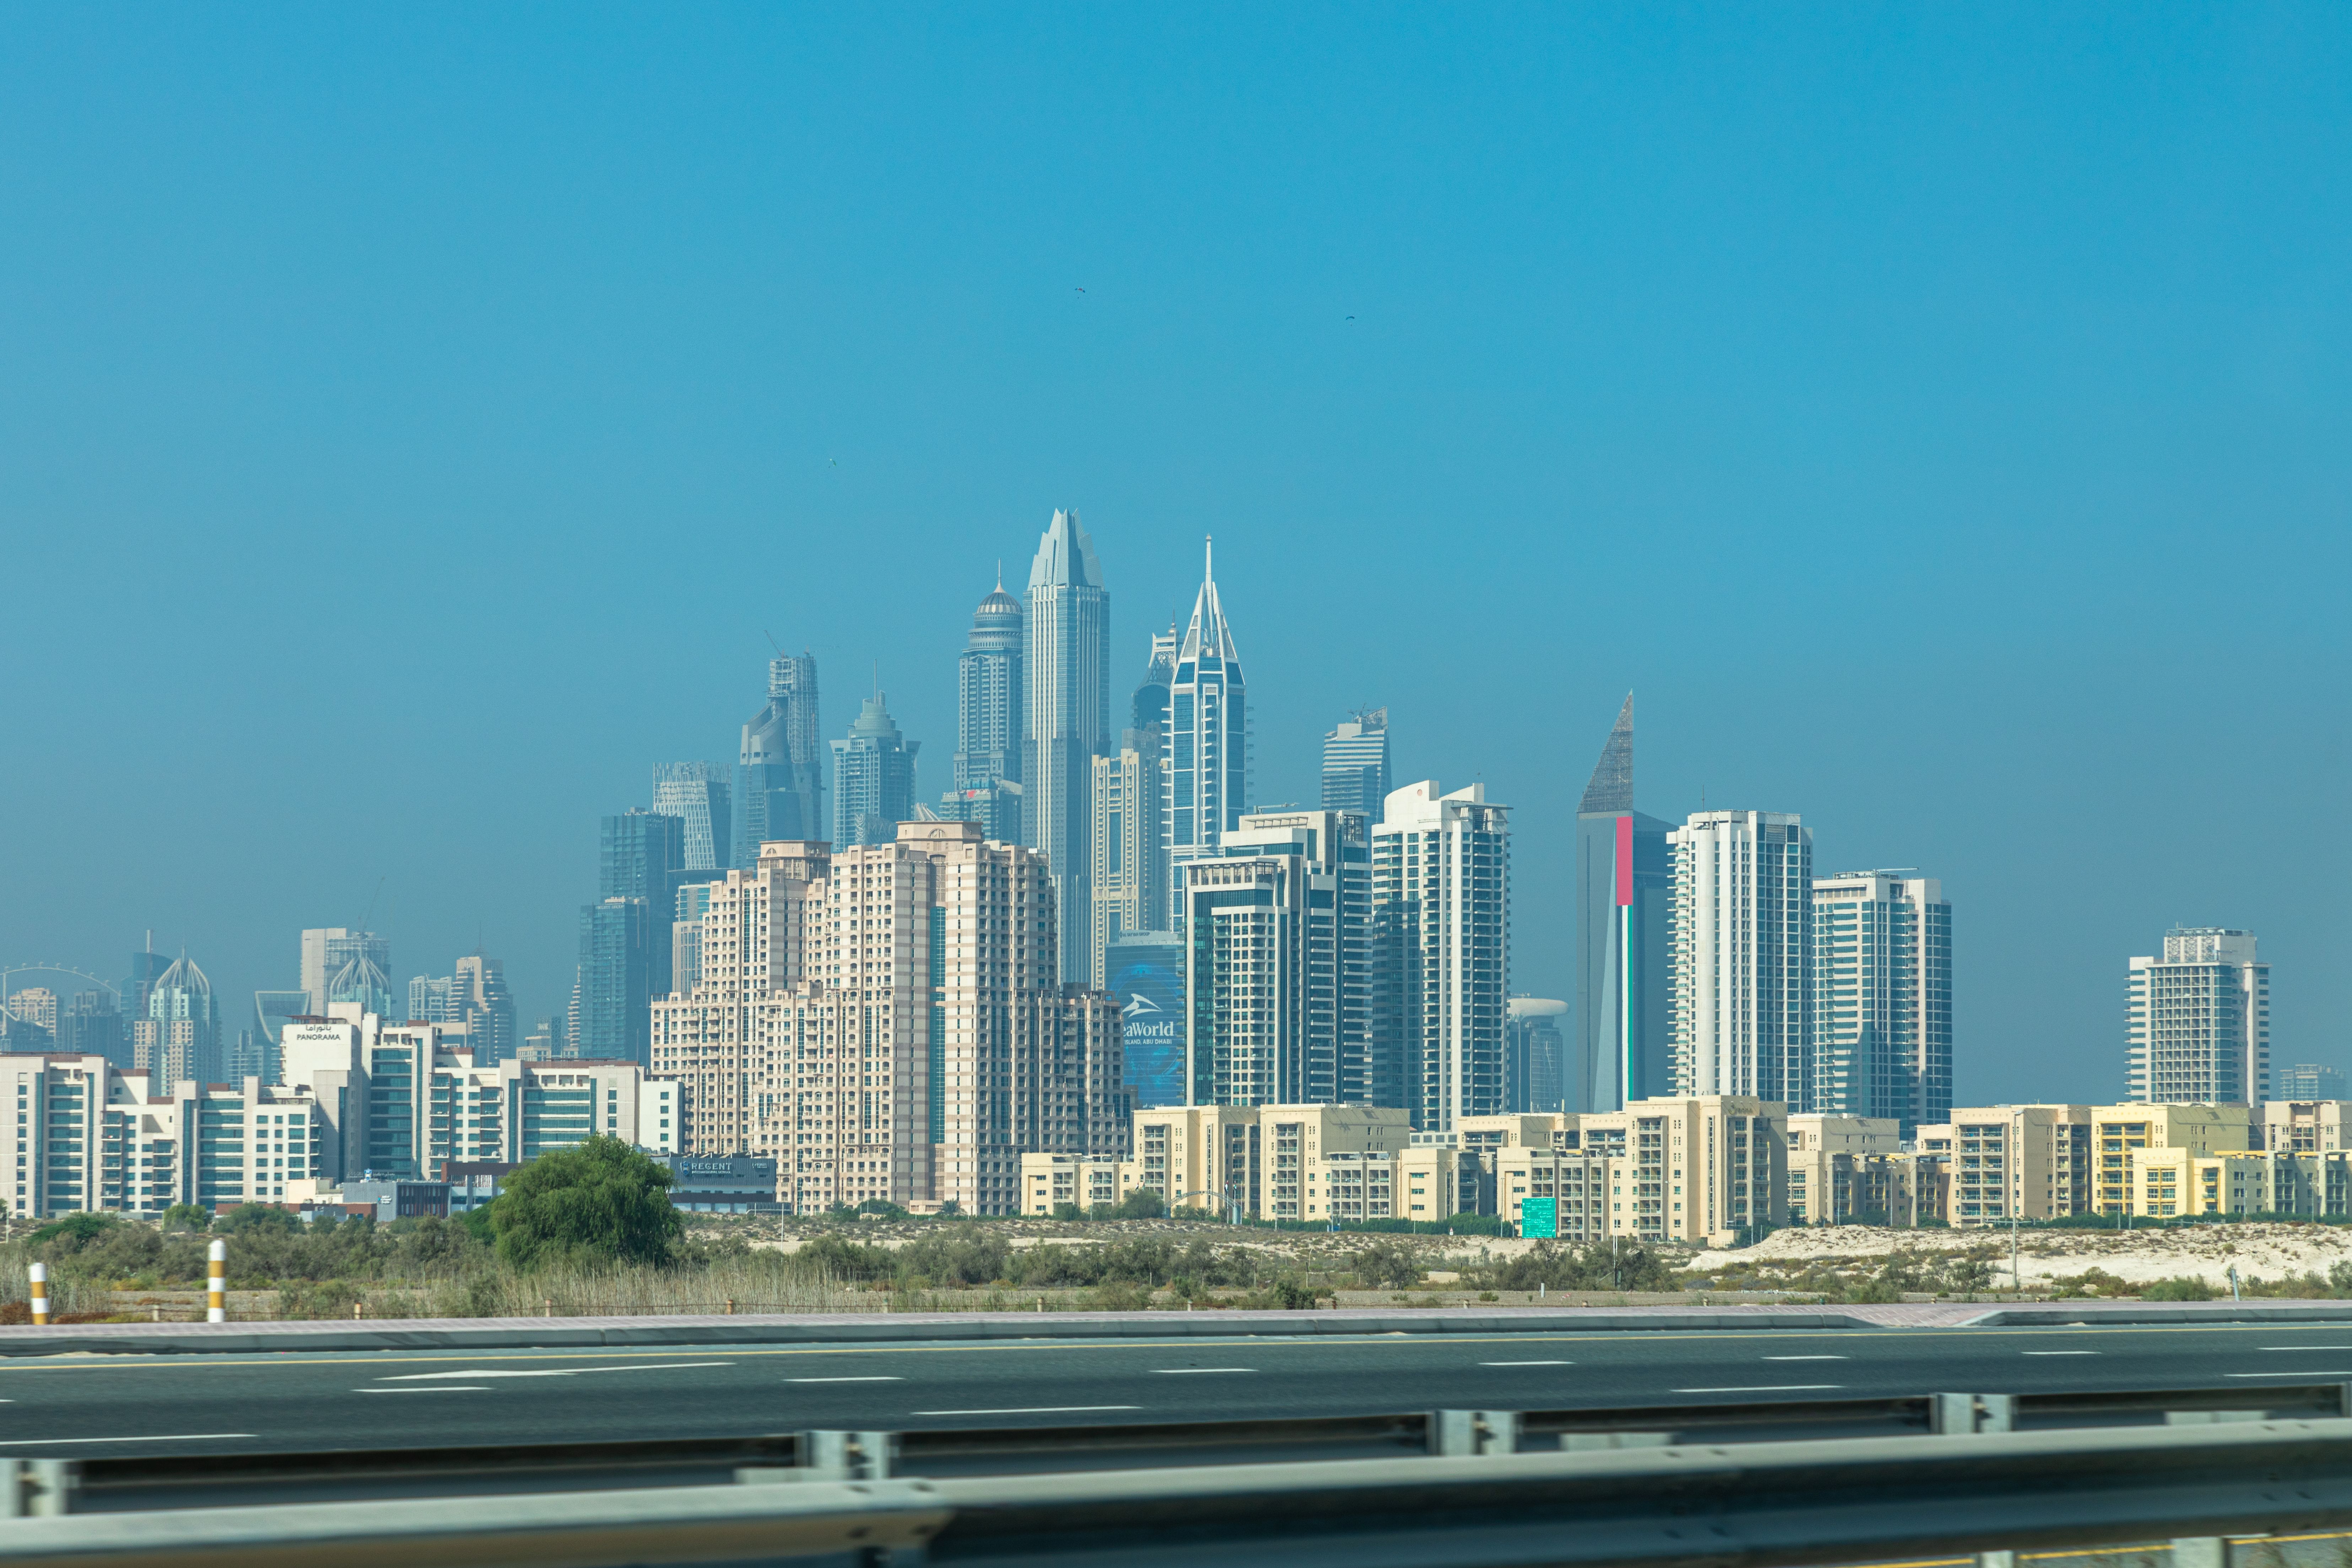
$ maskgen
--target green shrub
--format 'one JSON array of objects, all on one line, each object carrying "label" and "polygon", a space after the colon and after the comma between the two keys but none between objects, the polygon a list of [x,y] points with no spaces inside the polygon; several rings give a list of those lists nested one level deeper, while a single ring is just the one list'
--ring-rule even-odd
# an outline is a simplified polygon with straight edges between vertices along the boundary
[{"label": "green shrub", "polygon": [[2201,1301],[2214,1299],[2217,1293],[2213,1287],[2201,1278],[2191,1276],[2175,1276],[2148,1284],[2139,1291],[2142,1300],[2163,1301]]}]

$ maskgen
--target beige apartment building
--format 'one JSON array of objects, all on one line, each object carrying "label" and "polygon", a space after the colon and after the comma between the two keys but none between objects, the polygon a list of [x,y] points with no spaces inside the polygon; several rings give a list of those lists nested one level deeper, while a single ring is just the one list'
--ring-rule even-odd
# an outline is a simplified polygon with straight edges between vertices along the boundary
[{"label": "beige apartment building", "polygon": [[2252,1112],[2245,1106],[2192,1104],[2096,1106],[2044,1104],[1954,1109],[1949,1122],[1920,1126],[1916,1145],[1919,1153],[1947,1157],[1951,1172],[1948,1222],[1961,1227],[2002,1223],[2011,1215],[2030,1220],[2093,1213],[2115,1215],[2130,1212],[2129,1157],[2137,1149],[2184,1149],[2200,1153],[2255,1148],[2259,1137]]},{"label": "beige apartment building", "polygon": [[1827,1113],[1797,1113],[1787,1118],[1787,1221],[1790,1225],[1853,1223],[1869,1215],[1878,1223],[1893,1223],[1885,1199],[1895,1194],[1898,1185],[1883,1179],[1889,1170],[1883,1160],[1903,1153],[1899,1120]]},{"label": "beige apartment building", "polygon": [[1021,1156],[1030,1150],[1116,1160],[1127,1135],[1118,1005],[1108,994],[1057,984],[1055,899],[1044,858],[1028,849],[983,840],[976,823],[899,823],[896,840],[829,853],[820,845],[781,841],[762,846],[760,870],[713,884],[699,943],[699,984],[653,1004],[654,1070],[686,1082],[690,1154],[758,1153],[779,1160],[780,1199],[793,1214],[869,1199],[986,1215],[1023,1212]]},{"label": "beige apartment building", "polygon": [[2352,1103],[2343,1100],[2296,1101],[2274,1100],[2264,1102],[2256,1111],[2257,1133],[2253,1146],[2277,1152],[2322,1152],[2352,1148],[2346,1137],[2346,1114]]},{"label": "beige apartment building", "polygon": [[1413,1143],[1403,1110],[1318,1104],[1248,1107],[1168,1107],[1142,1110],[1134,1115],[1135,1159],[1112,1162],[1040,1152],[1022,1156],[1023,1213],[1044,1215],[1064,1202],[1084,1208],[1118,1201],[1140,1187],[1160,1193],[1171,1209],[1188,1207],[1265,1220],[1349,1222],[1399,1218],[1435,1224],[1478,1206],[1484,1188],[1479,1158],[1449,1143]]},{"label": "beige apartment building", "polygon": [[[1464,1150],[1481,1153],[1496,1174],[1497,1209],[1512,1195],[1505,1177],[1507,1150],[1542,1147],[1621,1160],[1622,1167],[1611,1167],[1604,1193],[1595,1195],[1591,1170],[1583,1172],[1582,1204],[1607,1203],[1593,1234],[1620,1235],[1646,1240],[1702,1242],[1727,1239],[1744,1226],[1787,1223],[1789,1119],[1782,1104],[1741,1095],[1638,1100],[1622,1111],[1465,1117],[1455,1123]],[[1531,1167],[1526,1179],[1531,1197],[1536,1179]]]},{"label": "beige apartment building", "polygon": [[1328,1153],[1395,1154],[1410,1146],[1410,1131],[1404,1110],[1351,1105],[1276,1105],[1257,1106],[1179,1106],[1139,1110],[1133,1117],[1133,1157],[1139,1173],[1138,1184],[1160,1192],[1171,1208],[1196,1207],[1272,1219],[1323,1218],[1321,1163]]}]

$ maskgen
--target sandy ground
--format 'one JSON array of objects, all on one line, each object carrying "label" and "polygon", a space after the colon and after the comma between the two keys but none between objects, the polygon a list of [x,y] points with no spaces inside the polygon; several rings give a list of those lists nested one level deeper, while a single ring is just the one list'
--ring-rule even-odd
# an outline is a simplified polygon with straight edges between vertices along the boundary
[{"label": "sandy ground", "polygon": [[[2242,1224],[2173,1230],[2019,1232],[2017,1246],[2024,1288],[2096,1268],[2137,1283],[2191,1274],[2221,1286],[2233,1264],[2241,1277],[2273,1279],[2312,1272],[2326,1277],[2331,1265],[2352,1260],[2352,1231],[2340,1226]],[[1693,1266],[1716,1268],[1744,1262],[1801,1266],[1805,1261],[1876,1258],[1906,1251],[1931,1254],[1981,1249],[2005,1278],[2011,1251],[2009,1232],[1990,1230],[1901,1230],[1860,1226],[1781,1229],[1749,1249],[1703,1252]]]}]

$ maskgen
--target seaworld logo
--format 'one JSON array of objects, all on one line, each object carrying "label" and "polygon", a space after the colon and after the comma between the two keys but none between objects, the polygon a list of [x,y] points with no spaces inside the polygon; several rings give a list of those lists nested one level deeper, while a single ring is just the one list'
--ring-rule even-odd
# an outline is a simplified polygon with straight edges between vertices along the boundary
[{"label": "seaworld logo", "polygon": [[1122,1010],[1123,1032],[1129,1035],[1168,1033],[1173,1035],[1177,1021],[1157,1004],[1140,994],[1130,994],[1130,1001]]}]

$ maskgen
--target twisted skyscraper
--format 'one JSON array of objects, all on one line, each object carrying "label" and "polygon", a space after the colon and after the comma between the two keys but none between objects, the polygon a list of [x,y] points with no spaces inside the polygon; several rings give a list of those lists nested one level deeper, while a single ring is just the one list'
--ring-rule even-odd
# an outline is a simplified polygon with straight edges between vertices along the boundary
[{"label": "twisted skyscraper", "polygon": [[1093,759],[1104,753],[1112,736],[1108,720],[1107,667],[1108,598],[1098,558],[1076,513],[1056,510],[1042,538],[1028,579],[1024,659],[1024,716],[1022,752],[1025,843],[1047,856],[1056,904],[1060,975],[1080,981],[1094,973],[1088,946],[1093,927],[1089,877]]}]

